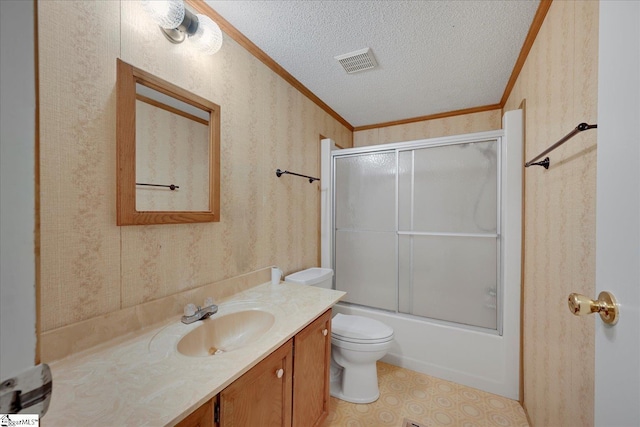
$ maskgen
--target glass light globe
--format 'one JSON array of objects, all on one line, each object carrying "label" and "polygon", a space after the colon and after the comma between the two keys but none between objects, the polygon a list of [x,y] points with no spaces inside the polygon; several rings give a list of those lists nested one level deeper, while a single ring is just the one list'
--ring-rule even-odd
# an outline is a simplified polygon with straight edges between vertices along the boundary
[{"label": "glass light globe", "polygon": [[159,26],[166,29],[176,29],[182,22],[185,15],[185,9],[183,0],[143,0],[142,3],[145,9]]},{"label": "glass light globe", "polygon": [[196,47],[201,52],[211,55],[216,53],[221,48],[223,36],[219,26],[207,16],[200,14],[196,14],[198,21],[198,26],[196,32],[188,38]]}]

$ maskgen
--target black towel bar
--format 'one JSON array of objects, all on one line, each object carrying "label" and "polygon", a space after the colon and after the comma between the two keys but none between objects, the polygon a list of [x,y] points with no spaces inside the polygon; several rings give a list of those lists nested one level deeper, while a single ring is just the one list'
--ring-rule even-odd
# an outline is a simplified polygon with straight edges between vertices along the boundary
[{"label": "black towel bar", "polygon": [[168,188],[173,191],[173,190],[181,188],[178,186],[173,184],[169,185],[152,184],[144,183],[136,183],[136,185],[144,186],[161,187]]},{"label": "black towel bar", "polygon": [[542,166],[548,170],[550,161],[548,157],[543,160],[539,162],[534,162],[537,160],[566,142],[578,133],[590,129],[597,128],[597,124],[591,125],[584,123],[580,123],[577,127],[561,139],[525,164],[524,166],[527,167],[534,165]]},{"label": "black towel bar", "polygon": [[321,179],[313,177],[296,173],[287,171],[283,171],[279,169],[277,169],[276,172],[277,177],[281,177],[281,175],[285,174],[289,174],[306,178],[310,181],[308,182],[311,183],[316,180],[318,181]]}]

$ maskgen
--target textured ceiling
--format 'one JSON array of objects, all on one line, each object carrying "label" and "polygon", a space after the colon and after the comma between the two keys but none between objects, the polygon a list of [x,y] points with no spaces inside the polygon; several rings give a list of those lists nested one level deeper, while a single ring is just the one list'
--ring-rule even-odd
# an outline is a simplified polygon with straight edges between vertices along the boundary
[{"label": "textured ceiling", "polygon": [[[230,1],[205,0],[209,5],[298,80],[352,125],[361,126],[499,103],[537,9],[539,0],[389,1]],[[370,47],[378,62],[378,68],[348,75],[334,57],[360,49]]]}]

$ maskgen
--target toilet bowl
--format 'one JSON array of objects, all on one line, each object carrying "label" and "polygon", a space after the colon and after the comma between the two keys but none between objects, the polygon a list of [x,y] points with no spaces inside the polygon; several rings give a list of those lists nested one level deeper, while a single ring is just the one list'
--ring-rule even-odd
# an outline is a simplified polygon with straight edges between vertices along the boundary
[{"label": "toilet bowl", "polygon": [[[352,403],[370,403],[376,401],[379,396],[376,362],[384,356],[392,345],[394,333],[392,328],[377,320],[361,316],[353,315],[337,314],[332,318],[330,392],[331,396]],[[310,268],[285,277],[285,281],[305,285],[315,286],[332,289],[332,282],[333,270],[325,268]]]},{"label": "toilet bowl", "polygon": [[331,337],[332,347],[332,357],[330,394],[339,399],[354,403],[370,403],[376,401],[379,397],[379,392],[376,365],[377,360],[381,359],[387,352],[391,346],[393,339],[393,329],[379,321],[361,316],[338,314],[332,318],[332,333]]}]

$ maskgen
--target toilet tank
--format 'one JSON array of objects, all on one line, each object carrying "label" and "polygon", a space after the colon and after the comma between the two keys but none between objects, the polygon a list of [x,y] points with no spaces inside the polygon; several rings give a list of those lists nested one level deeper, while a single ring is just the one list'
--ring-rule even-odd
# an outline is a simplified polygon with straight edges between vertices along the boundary
[{"label": "toilet tank", "polygon": [[285,276],[285,282],[287,282],[305,285],[310,285],[328,289],[332,289],[332,282],[333,270],[328,268],[311,268],[304,270]]}]

